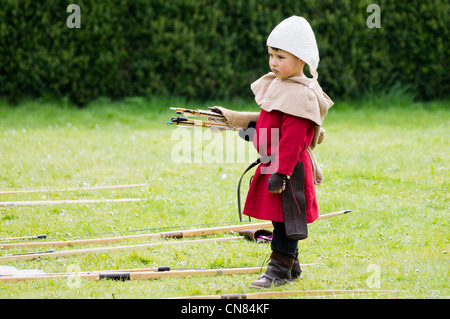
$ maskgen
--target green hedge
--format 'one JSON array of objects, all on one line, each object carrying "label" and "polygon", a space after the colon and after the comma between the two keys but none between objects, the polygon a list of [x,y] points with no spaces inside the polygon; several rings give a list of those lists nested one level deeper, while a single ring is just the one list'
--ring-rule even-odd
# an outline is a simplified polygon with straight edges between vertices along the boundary
[{"label": "green hedge", "polygon": [[[0,7],[0,96],[16,99],[23,96],[65,98],[82,105],[102,95],[116,99],[132,96],[178,95],[193,99],[251,98],[249,83],[268,71],[265,41],[272,28],[284,18],[295,14],[307,18],[315,30],[320,52],[319,81],[331,97],[351,97],[399,84],[410,87],[420,100],[440,97],[449,91],[449,0],[421,1],[378,1],[381,11],[381,28],[370,29],[366,26],[367,6],[373,1],[333,0],[308,1],[236,0],[112,0],[105,1],[83,0],[3,0]],[[81,28],[68,29],[66,8],[73,2],[81,7]]]}]

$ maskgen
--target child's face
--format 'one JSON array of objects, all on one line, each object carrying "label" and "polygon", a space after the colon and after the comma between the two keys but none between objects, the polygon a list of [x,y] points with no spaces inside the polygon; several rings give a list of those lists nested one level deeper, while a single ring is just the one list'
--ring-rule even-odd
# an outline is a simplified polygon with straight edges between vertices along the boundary
[{"label": "child's face", "polygon": [[272,71],[278,78],[283,79],[296,76],[303,76],[303,69],[305,62],[288,52],[283,50],[276,50],[271,47],[268,47],[269,61],[269,65]]}]

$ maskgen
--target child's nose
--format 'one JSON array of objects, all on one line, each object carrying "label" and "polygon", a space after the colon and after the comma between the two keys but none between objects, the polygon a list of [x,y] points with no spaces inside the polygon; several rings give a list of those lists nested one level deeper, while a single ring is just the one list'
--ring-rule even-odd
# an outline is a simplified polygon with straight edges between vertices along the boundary
[{"label": "child's nose", "polygon": [[276,59],[272,58],[271,57],[269,64],[272,66],[277,66],[277,62]]}]

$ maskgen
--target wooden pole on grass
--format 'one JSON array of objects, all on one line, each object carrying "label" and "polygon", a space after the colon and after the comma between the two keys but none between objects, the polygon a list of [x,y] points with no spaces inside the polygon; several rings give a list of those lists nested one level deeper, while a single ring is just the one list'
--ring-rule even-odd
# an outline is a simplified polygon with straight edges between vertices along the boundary
[{"label": "wooden pole on grass", "polygon": [[91,280],[99,280],[103,279],[116,280],[142,280],[159,279],[173,277],[204,276],[212,276],[238,274],[250,274],[262,272],[267,267],[243,267],[231,268],[207,269],[169,270],[171,268],[163,267],[164,268],[159,268],[144,270],[140,269],[124,271],[109,271],[69,273],[42,274],[21,276],[10,276],[0,277],[0,282],[17,282],[38,280],[47,279],[64,279],[76,276],[76,277]]},{"label": "wooden pole on grass", "polygon": [[[236,225],[226,226],[178,231],[156,233],[113,237],[88,239],[84,239],[68,241],[37,242],[2,244],[0,242],[0,248],[6,249],[20,247],[61,247],[71,245],[105,244],[119,242],[131,239],[173,238],[181,238],[210,235],[219,233],[236,232],[248,229],[271,228],[273,227],[272,222],[264,222],[259,223]],[[350,210],[344,210],[340,211],[319,215],[318,220],[320,220],[345,214],[351,212]]]},{"label": "wooden pole on grass", "polygon": [[54,251],[25,253],[6,255],[0,257],[0,262],[4,261],[19,260],[31,260],[36,259],[42,257],[66,257],[74,255],[87,254],[99,253],[106,252],[119,251],[134,250],[145,249],[156,246],[179,245],[194,244],[203,244],[220,242],[229,241],[236,241],[244,238],[242,235],[237,237],[230,237],[207,239],[184,241],[183,240],[177,241],[169,241],[157,243],[124,246],[102,247],[86,249],[72,250],[68,250],[56,252]]},{"label": "wooden pole on grass", "polygon": [[72,204],[81,204],[104,203],[113,203],[132,202],[136,202],[146,200],[142,198],[125,198],[123,199],[102,199],[80,200],[59,200],[37,201],[20,201],[0,202],[0,207],[5,206],[26,206],[45,205],[49,205]]},{"label": "wooden pole on grass", "polygon": [[331,296],[345,294],[372,294],[399,293],[402,291],[388,290],[301,290],[299,291],[279,291],[265,292],[234,294],[210,295],[191,296],[181,297],[167,298],[170,299],[255,299],[278,298],[294,297],[305,296]]},{"label": "wooden pole on grass", "polygon": [[121,185],[105,186],[85,187],[81,188],[77,188],[43,189],[33,189],[25,190],[27,189],[19,190],[4,190],[0,191],[0,195],[20,194],[25,193],[49,192],[66,192],[85,191],[100,190],[117,189],[121,189],[134,188],[148,186],[148,184],[130,184],[128,185]]}]

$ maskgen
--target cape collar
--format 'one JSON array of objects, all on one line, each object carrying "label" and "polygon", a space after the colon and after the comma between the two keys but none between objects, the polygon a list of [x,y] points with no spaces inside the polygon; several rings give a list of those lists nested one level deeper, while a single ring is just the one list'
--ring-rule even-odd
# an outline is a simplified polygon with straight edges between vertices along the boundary
[{"label": "cape collar", "polygon": [[268,112],[274,110],[278,110],[284,113],[308,119],[314,122],[317,126],[321,126],[328,110],[334,103],[323,91],[318,82],[306,77],[292,77],[282,80],[277,78],[274,73],[270,72],[257,80],[251,84],[251,88],[255,96],[255,100],[262,109]]}]

